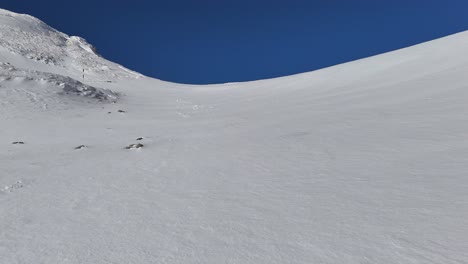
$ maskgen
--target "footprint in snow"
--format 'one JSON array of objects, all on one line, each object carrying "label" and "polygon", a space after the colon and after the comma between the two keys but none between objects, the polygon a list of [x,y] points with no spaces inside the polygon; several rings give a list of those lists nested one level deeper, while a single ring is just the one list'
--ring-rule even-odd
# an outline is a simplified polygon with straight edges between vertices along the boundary
[{"label": "footprint in snow", "polygon": [[20,180],[15,183],[11,185],[5,186],[0,190],[4,193],[11,193],[15,191],[24,187],[23,181]]}]

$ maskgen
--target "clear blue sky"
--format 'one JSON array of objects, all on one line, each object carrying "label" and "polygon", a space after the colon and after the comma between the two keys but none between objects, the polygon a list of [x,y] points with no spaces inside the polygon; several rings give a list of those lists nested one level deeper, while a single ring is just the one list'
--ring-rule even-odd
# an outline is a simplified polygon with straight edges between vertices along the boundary
[{"label": "clear blue sky", "polygon": [[53,0],[15,0],[0,2],[0,8],[36,16],[55,28],[68,34],[82,36],[95,46],[104,57],[152,77],[174,82],[203,84],[253,80],[275,77],[310,71],[408,46],[468,29],[468,0],[357,0],[353,1],[345,0],[304,1],[290,0],[240,0],[234,1],[212,0],[135,0],[131,1],[111,0],[79,0],[75,1]]}]

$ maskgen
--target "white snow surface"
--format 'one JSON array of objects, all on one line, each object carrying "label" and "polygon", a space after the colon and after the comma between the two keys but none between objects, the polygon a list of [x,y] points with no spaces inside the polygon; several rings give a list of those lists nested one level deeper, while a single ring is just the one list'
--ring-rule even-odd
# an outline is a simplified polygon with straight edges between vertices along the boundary
[{"label": "white snow surface", "polygon": [[[405,49],[309,73],[262,81],[204,86],[174,84],[142,76],[100,57],[85,40],[58,32],[33,17],[0,10],[0,264],[103,263],[345,263],[426,263],[457,264],[468,263],[468,48],[468,31]],[[145,146],[139,149],[124,149],[138,142]]]}]

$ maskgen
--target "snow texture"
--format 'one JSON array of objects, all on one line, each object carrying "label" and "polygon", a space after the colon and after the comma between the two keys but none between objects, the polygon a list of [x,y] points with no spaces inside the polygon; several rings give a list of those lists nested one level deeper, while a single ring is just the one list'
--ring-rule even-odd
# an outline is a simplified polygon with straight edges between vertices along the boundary
[{"label": "snow texture", "polygon": [[[58,32],[33,17],[0,9],[0,264],[91,263],[250,263],[254,264],[295,263],[352,263],[459,264],[468,262],[468,31],[405,49],[305,74],[255,82],[202,86],[174,84],[142,76],[97,55],[94,48],[83,39]],[[128,144],[142,144],[145,148],[126,150]]]}]

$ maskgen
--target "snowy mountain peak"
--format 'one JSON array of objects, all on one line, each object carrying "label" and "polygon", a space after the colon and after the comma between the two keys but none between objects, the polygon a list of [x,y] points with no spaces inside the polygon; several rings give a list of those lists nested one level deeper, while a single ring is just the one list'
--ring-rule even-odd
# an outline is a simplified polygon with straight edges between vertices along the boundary
[{"label": "snowy mountain peak", "polygon": [[8,10],[2,9],[0,7],[0,16],[10,17],[11,18],[20,21],[20,20],[27,21],[32,24],[37,24],[42,26],[45,28],[47,28],[52,29],[45,24],[45,23],[40,20],[39,19],[27,14],[21,14],[13,12]]},{"label": "snowy mountain peak", "polygon": [[49,111],[53,109],[65,109],[76,108],[78,100],[82,103],[94,103],[116,102],[119,98],[121,93],[111,91],[110,83],[141,78],[142,75],[131,71],[119,65],[104,59],[96,53],[96,49],[83,38],[75,36],[69,36],[54,29],[38,19],[28,15],[18,14],[4,10],[0,10],[0,88],[0,96],[4,95],[9,98],[3,104],[2,111],[6,117],[14,117],[15,110],[19,106],[32,112]]},{"label": "snowy mountain peak", "polygon": [[[52,28],[37,18],[28,15],[18,14],[4,10],[0,10],[0,47],[11,53],[19,55],[31,60],[51,66],[57,66],[65,70],[62,74],[76,77],[81,76],[83,70],[87,71],[88,74],[97,80],[104,81],[109,79],[134,78],[139,78],[143,75],[131,71],[121,66],[106,60],[101,57],[96,53],[96,49],[83,38],[75,36],[69,36]],[[4,54],[0,54],[0,60],[4,56],[8,56]],[[52,68],[48,71],[54,71]]]}]

